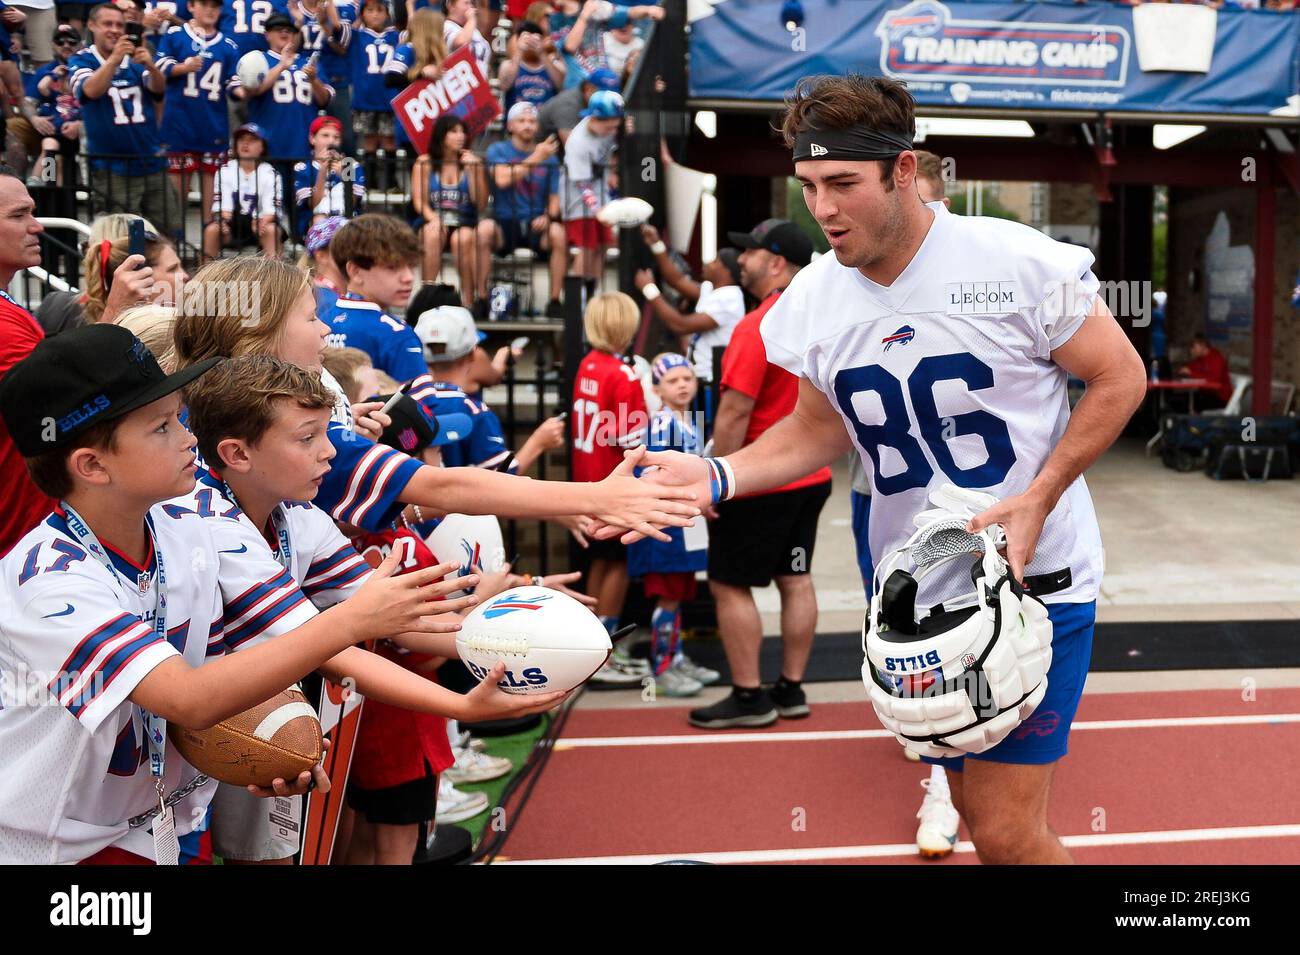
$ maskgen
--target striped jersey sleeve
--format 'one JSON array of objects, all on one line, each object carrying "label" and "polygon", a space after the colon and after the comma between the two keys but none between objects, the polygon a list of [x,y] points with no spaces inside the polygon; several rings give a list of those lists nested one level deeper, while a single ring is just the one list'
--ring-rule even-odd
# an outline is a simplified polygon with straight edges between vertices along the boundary
[{"label": "striped jersey sleeve", "polygon": [[[296,628],[314,617],[317,611],[301,591],[288,570],[280,565],[252,525],[239,519],[211,518],[206,521],[216,543],[220,562],[219,581],[223,606],[223,652],[235,651]],[[209,655],[216,655],[210,641]]]},{"label": "striped jersey sleeve", "polygon": [[376,443],[340,424],[332,423],[327,434],[337,452],[314,503],[335,519],[366,530],[386,529],[397,519],[404,505],[400,498],[407,485],[423,465],[417,460],[403,453]]},{"label": "striped jersey sleeve", "polygon": [[294,528],[295,551],[302,578],[302,591],[320,609],[325,609],[350,597],[358,590],[369,576],[370,567],[357,551],[350,540],[340,533],[328,513],[314,506],[293,505],[288,509]]}]

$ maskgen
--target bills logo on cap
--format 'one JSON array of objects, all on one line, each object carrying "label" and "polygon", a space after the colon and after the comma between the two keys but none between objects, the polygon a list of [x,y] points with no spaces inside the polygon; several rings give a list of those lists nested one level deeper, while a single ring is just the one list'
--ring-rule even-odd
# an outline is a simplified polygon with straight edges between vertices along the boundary
[{"label": "bills logo on cap", "polygon": [[901,326],[894,334],[885,337],[881,340],[885,347],[884,350],[887,351],[895,344],[904,345],[912,341],[915,336],[915,330],[910,326]]},{"label": "bills logo on cap", "polygon": [[484,618],[493,619],[518,610],[526,610],[533,611],[541,609],[545,601],[552,599],[548,596],[541,596],[531,599],[523,599],[513,592],[497,598],[484,612]]},{"label": "bills logo on cap", "polygon": [[810,154],[812,158],[816,158],[828,154],[829,150],[827,148],[815,143],[810,145]]}]

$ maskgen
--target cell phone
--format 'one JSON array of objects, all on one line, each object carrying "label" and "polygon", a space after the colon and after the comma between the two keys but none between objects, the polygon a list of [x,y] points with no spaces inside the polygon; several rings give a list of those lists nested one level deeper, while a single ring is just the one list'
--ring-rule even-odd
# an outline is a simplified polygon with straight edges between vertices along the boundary
[{"label": "cell phone", "polygon": [[128,222],[128,255],[145,255],[145,232],[143,219],[135,218]]},{"label": "cell phone", "polygon": [[142,42],[144,29],[142,24],[137,22],[129,22],[125,24],[125,35],[138,47]]},{"label": "cell phone", "polygon": [[510,347],[512,351],[521,351],[526,347],[530,340],[529,336],[521,336],[511,340]]}]

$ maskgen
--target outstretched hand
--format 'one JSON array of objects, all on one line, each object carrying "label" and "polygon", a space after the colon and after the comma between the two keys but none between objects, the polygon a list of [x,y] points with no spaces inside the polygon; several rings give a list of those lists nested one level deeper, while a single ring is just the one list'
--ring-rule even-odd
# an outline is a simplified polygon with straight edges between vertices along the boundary
[{"label": "outstretched hand", "polygon": [[[646,452],[635,463],[644,469],[639,478],[640,482],[658,489],[657,493],[686,493],[690,498],[677,498],[681,500],[690,499],[698,505],[694,514],[701,514],[701,508],[709,506],[711,499],[709,468],[703,458],[674,451]],[[667,535],[658,532],[648,533],[642,528],[624,524],[608,521],[597,514],[587,534],[597,539],[610,539],[622,533],[620,540],[626,545],[649,536],[668,541]],[[675,526],[685,526],[687,522],[674,522]]]},{"label": "outstretched hand", "polygon": [[[622,538],[626,542],[648,536],[666,542],[672,539],[659,528],[674,526],[688,526],[701,512],[700,505],[708,503],[707,467],[701,459],[695,458],[705,475],[704,494],[700,496],[698,483],[677,476],[677,470],[669,475],[667,480],[643,473],[639,479],[634,476],[635,468],[660,464],[659,456],[676,452],[647,452],[643,445],[624,452],[624,459],[608,477],[593,486],[594,507],[591,515],[597,527],[604,527],[607,533],[594,535],[605,538],[614,537],[619,528],[630,532]],[[676,454],[680,458],[691,460],[692,456]]]}]

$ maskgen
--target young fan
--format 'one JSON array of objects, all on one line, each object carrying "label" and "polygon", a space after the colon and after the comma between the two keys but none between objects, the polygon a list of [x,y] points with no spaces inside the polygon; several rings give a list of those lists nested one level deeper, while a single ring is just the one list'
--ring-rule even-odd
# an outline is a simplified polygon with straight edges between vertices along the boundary
[{"label": "young fan", "polygon": [[[341,216],[349,218],[360,213],[364,205],[367,192],[363,167],[339,151],[343,134],[342,124],[332,116],[319,116],[310,123],[308,140],[312,151],[312,159],[294,166],[294,193],[299,212],[299,234],[305,236],[309,228],[327,218]],[[350,191],[354,205],[349,209],[347,195]]]},{"label": "young fan", "polygon": [[[0,727],[0,862],[124,861],[176,863],[181,838],[202,820],[214,786],[166,747],[166,724],[201,730],[262,702],[358,641],[429,627],[431,571],[394,579],[395,559],[379,570],[346,604],[316,616],[305,600],[293,601],[282,569],[263,552],[230,565],[218,552],[231,543],[220,524],[158,505],[194,487],[194,437],[179,423],[180,389],[210,370],[218,360],[203,361],[167,377],[147,349],[123,327],[94,325],[69,330],[42,342],[0,381],[0,413],[35,483],[60,505],[0,561],[0,666],[7,684]],[[304,773],[291,788],[282,779],[264,795],[304,792],[311,776]]]},{"label": "young fan", "polygon": [[[349,599],[371,574],[366,565],[326,512],[310,505],[335,453],[326,435],[334,398],[315,374],[268,356],[246,356],[225,362],[187,390],[189,422],[208,467],[192,493],[168,503],[165,508],[191,509],[209,521],[239,525],[229,536],[251,551],[269,551],[292,579],[293,597],[304,596],[321,609]],[[395,706],[471,720],[503,718],[544,711],[561,701],[558,693],[526,698],[505,694],[490,677],[465,697],[446,691],[371,653],[352,646],[317,670],[337,684],[349,679],[360,693]],[[273,814],[237,787],[220,786],[214,801],[213,849],[226,860],[289,862],[298,849],[297,838],[284,838],[272,816],[297,818],[299,806],[277,806]],[[233,647],[255,629],[255,618],[226,631],[226,642]],[[431,639],[445,657],[455,654],[454,638],[447,635]],[[468,607],[479,599],[473,596],[444,603],[448,613]],[[466,582],[460,579],[430,589],[440,594],[462,588]],[[458,565],[438,565],[440,576]],[[243,608],[227,606],[227,619]]]},{"label": "young fan", "polygon": [[317,315],[323,319],[328,315],[332,315],[334,306],[340,295],[346,291],[347,281],[334,261],[330,249],[333,237],[348,220],[340,216],[333,216],[317,223],[308,230],[305,245],[315,288],[317,307]]},{"label": "young fan", "polygon": [[[689,696],[721,678],[718,672],[699,666],[686,658],[680,646],[681,604],[696,597],[696,573],[707,569],[707,531],[702,523],[691,529],[670,529],[671,543],[648,540],[638,541],[628,547],[628,573],[634,577],[645,577],[645,594],[658,600],[652,618],[651,668],[660,689],[668,696]],[[652,365],[653,384],[662,405],[652,420],[648,445],[651,451],[670,450],[699,455],[703,452],[703,438],[690,413],[699,383],[689,360],[677,352],[658,355]]]},{"label": "young fan", "polygon": [[265,18],[265,35],[268,48],[265,55],[269,68],[261,84],[252,88],[243,87],[243,97],[248,103],[248,121],[257,124],[269,133],[268,152],[272,160],[306,160],[310,158],[309,139],[312,125],[322,107],[331,100],[334,90],[319,76],[319,66],[299,50],[300,36],[291,18],[277,11]]},{"label": "young fan", "polygon": [[354,29],[349,49],[350,66],[353,91],[354,128],[364,136],[362,146],[364,154],[373,154],[378,149],[384,149],[390,156],[395,148],[395,118],[391,105],[394,93],[385,83],[384,72],[400,42],[398,29],[391,25],[387,0],[364,0],[361,6],[361,26]]},{"label": "young fan", "polygon": [[[633,300],[623,293],[605,293],[591,300],[584,315],[584,329],[592,350],[583,357],[574,386],[572,472],[575,481],[601,481],[619,466],[624,449],[641,445],[646,439],[648,417],[643,389],[635,371],[621,356],[629,348],[640,322],[640,314]],[[628,584],[626,547],[616,539],[591,542],[587,592],[598,598],[597,613],[611,635],[617,630]],[[649,674],[649,667],[617,647],[609,662],[592,678],[598,682],[632,684]]]},{"label": "young fan", "polygon": [[[629,453],[611,476],[595,484],[559,482],[532,483],[527,479],[475,468],[452,470],[428,467],[402,453],[381,446],[354,430],[352,408],[339,390],[328,434],[337,454],[316,502],[336,519],[370,531],[391,526],[406,504],[418,505],[432,515],[457,512],[519,518],[546,518],[582,514],[665,539],[666,535],[650,526],[683,526],[699,513],[694,493],[648,486],[630,476],[644,452]],[[186,285],[183,305],[176,319],[177,360],[182,367],[212,356],[271,355],[317,371],[330,329],[315,318],[315,303],[307,275],[289,265],[258,257],[242,257],[209,263]],[[377,424],[372,414],[380,404],[357,406],[371,426]],[[257,297],[234,296],[230,289],[257,288]]]},{"label": "young fan", "polygon": [[253,122],[237,127],[234,136],[234,156],[218,169],[207,190],[211,195],[210,219],[204,230],[204,252],[208,259],[219,257],[222,248],[240,248],[254,243],[268,256],[278,255],[282,229],[279,223],[283,213],[283,183],[273,166],[263,160],[267,147],[267,133]]},{"label": "young fan", "polygon": [[343,225],[329,242],[329,250],[335,266],[346,282],[346,291],[321,318],[330,328],[330,344],[335,347],[355,347],[367,353],[375,367],[404,383],[425,373],[420,341],[409,325],[389,314],[389,310],[406,307],[414,281],[413,267],[419,256],[415,233],[395,217],[375,213],[361,216]]},{"label": "young fan", "polygon": [[441,450],[443,462],[447,467],[472,466],[504,471],[513,474],[526,472],[545,451],[562,447],[564,443],[564,423],[559,417],[544,421],[529,437],[517,453],[511,454],[499,418],[480,397],[470,398],[467,393],[477,384],[473,376],[479,344],[486,336],[478,331],[470,311],[458,306],[445,306],[427,311],[418,317],[414,331],[425,349],[428,373],[413,380],[409,393],[430,416],[455,412],[469,414],[472,425],[470,432]]}]

